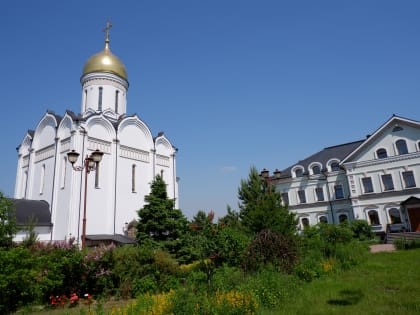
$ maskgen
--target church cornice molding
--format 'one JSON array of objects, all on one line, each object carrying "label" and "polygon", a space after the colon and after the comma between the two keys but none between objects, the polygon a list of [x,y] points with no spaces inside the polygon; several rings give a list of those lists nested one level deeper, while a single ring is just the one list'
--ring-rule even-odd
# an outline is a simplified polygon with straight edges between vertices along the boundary
[{"label": "church cornice molding", "polygon": [[84,88],[92,84],[103,85],[111,85],[122,90],[127,90],[128,88],[128,82],[112,74],[104,73],[91,73],[87,75],[86,75],[81,79],[81,83],[83,87]]}]

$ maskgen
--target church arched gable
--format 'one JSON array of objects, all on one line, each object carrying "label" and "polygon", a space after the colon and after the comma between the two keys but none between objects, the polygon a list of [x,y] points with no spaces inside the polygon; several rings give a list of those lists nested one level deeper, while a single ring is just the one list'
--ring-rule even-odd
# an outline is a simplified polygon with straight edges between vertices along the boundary
[{"label": "church arched gable", "polygon": [[47,113],[41,120],[36,128],[35,133],[33,139],[33,148],[36,150],[47,146],[55,143],[56,132],[58,124],[58,122],[55,116],[49,113]]},{"label": "church arched gable", "polygon": [[151,134],[150,130],[145,123],[138,118],[139,117],[133,116],[135,117],[128,117],[121,121],[118,127],[118,135],[120,142],[120,144],[126,146],[147,151],[153,149],[153,138]]},{"label": "church arched gable", "polygon": [[23,156],[28,155],[31,148],[32,142],[32,138],[30,134],[28,133],[27,133],[22,142],[20,146],[19,145],[19,149],[18,153]]},{"label": "church arched gable", "polygon": [[60,123],[59,128],[58,126],[57,134],[58,138],[62,140],[70,137],[71,133],[71,130],[73,125],[73,121],[71,117],[70,117],[66,114]]},{"label": "church arched gable", "polygon": [[100,139],[105,141],[112,142],[116,137],[115,129],[113,125],[107,119],[102,116],[94,116],[89,118],[86,122],[86,130],[88,134],[88,136],[93,138]]},{"label": "church arched gable", "polygon": [[175,151],[173,147],[169,141],[164,135],[159,135],[155,140],[155,149],[157,154],[159,154],[167,156],[173,155]]}]

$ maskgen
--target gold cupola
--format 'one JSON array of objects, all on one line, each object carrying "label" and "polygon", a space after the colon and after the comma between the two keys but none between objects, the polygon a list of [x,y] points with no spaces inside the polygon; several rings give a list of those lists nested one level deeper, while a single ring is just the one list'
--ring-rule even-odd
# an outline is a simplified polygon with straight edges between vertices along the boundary
[{"label": "gold cupola", "polygon": [[100,52],[92,56],[85,64],[83,68],[83,72],[82,77],[90,73],[99,72],[111,73],[116,75],[127,81],[127,72],[125,66],[118,57],[111,53],[109,46],[110,41],[109,38],[109,30],[112,25],[108,22],[105,30],[106,34],[105,41],[105,48]]}]

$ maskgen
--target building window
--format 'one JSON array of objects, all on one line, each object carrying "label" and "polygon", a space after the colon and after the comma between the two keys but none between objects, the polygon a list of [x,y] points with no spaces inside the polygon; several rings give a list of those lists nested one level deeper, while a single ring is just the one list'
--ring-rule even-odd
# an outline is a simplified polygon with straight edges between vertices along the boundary
[{"label": "building window", "polygon": [[40,185],[40,189],[39,194],[43,194],[44,193],[45,179],[45,165],[44,163],[41,167]]},{"label": "building window", "polygon": [[344,197],[343,186],[341,185],[336,185],[334,186],[335,194],[335,199],[343,199]]},{"label": "building window", "polygon": [[303,177],[303,169],[301,168],[297,168],[295,171],[295,177]]},{"label": "building window", "polygon": [[409,188],[416,187],[416,185],[413,172],[411,171],[407,171],[402,173],[404,182],[405,188]]},{"label": "building window", "polygon": [[88,94],[87,90],[84,90],[84,106],[83,104],[84,111],[86,111],[87,103],[87,92]]},{"label": "building window", "polygon": [[316,165],[312,167],[312,171],[313,175],[317,175],[321,174],[321,170],[320,166]]},{"label": "building window", "polygon": [[324,196],[323,189],[322,187],[319,187],[315,188],[315,189],[317,200],[318,201],[324,201]]},{"label": "building window", "polygon": [[95,170],[95,188],[100,188],[99,183],[100,167],[99,168],[100,163],[96,163]]},{"label": "building window", "polygon": [[391,174],[386,174],[381,176],[382,177],[383,187],[384,185],[384,190],[387,191],[394,190],[394,186]]},{"label": "building window", "polygon": [[348,218],[347,214],[340,214],[339,217],[339,223],[344,223],[348,222]]},{"label": "building window", "polygon": [[368,215],[369,221],[371,225],[380,225],[380,221],[379,219],[378,212],[375,210],[370,210],[369,212],[368,210]]},{"label": "building window", "polygon": [[303,218],[301,218],[301,224],[303,229],[307,227],[309,227],[309,219],[305,217]]},{"label": "building window", "polygon": [[289,200],[288,193],[286,192],[281,194],[282,201],[284,205],[288,205],[289,204]]},{"label": "building window", "polygon": [[132,166],[131,175],[131,179],[132,191],[133,193],[136,192],[135,185],[136,170],[136,166],[134,163]]},{"label": "building window", "polygon": [[119,96],[119,92],[120,91],[116,90],[115,95],[115,111],[117,114],[118,110],[118,104]]},{"label": "building window", "polygon": [[334,172],[340,171],[339,163],[338,162],[334,162],[332,163],[331,164],[331,171]]},{"label": "building window", "polygon": [[373,186],[371,177],[364,177],[366,178],[362,178],[363,192],[366,193],[371,193],[375,190],[373,190]]},{"label": "building window", "polygon": [[61,173],[61,189],[64,189],[65,187],[66,172],[67,168],[67,158],[65,155],[62,160]]},{"label": "building window", "polygon": [[328,222],[327,216],[323,215],[324,216],[320,216],[318,219],[319,223],[323,224],[327,224]]},{"label": "building window", "polygon": [[298,191],[299,203],[304,204],[302,203],[306,203],[306,197],[305,192],[304,190],[300,190]]},{"label": "building window", "polygon": [[400,211],[396,208],[390,208],[388,212],[391,224],[397,224],[402,223]]},{"label": "building window", "polygon": [[102,104],[103,92],[103,88],[101,87],[99,87],[99,91],[98,104],[98,110],[101,111],[102,111]]},{"label": "building window", "polygon": [[381,148],[376,151],[377,155],[377,158],[380,159],[387,158],[387,153],[386,149],[382,148]]},{"label": "building window", "polygon": [[400,155],[407,154],[408,152],[406,141],[402,139],[401,139],[397,141],[396,140],[396,145],[398,154]]}]

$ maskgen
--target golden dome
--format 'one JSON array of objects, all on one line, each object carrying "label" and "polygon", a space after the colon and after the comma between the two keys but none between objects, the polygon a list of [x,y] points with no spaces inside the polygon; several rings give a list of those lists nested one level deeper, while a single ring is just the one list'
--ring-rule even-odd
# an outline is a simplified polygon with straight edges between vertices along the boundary
[{"label": "golden dome", "polygon": [[82,76],[90,73],[97,72],[105,72],[114,74],[126,80],[127,80],[127,72],[125,67],[118,57],[111,53],[109,46],[109,35],[107,34],[105,42],[105,48],[100,52],[96,54],[89,58],[89,60],[85,63]]}]

